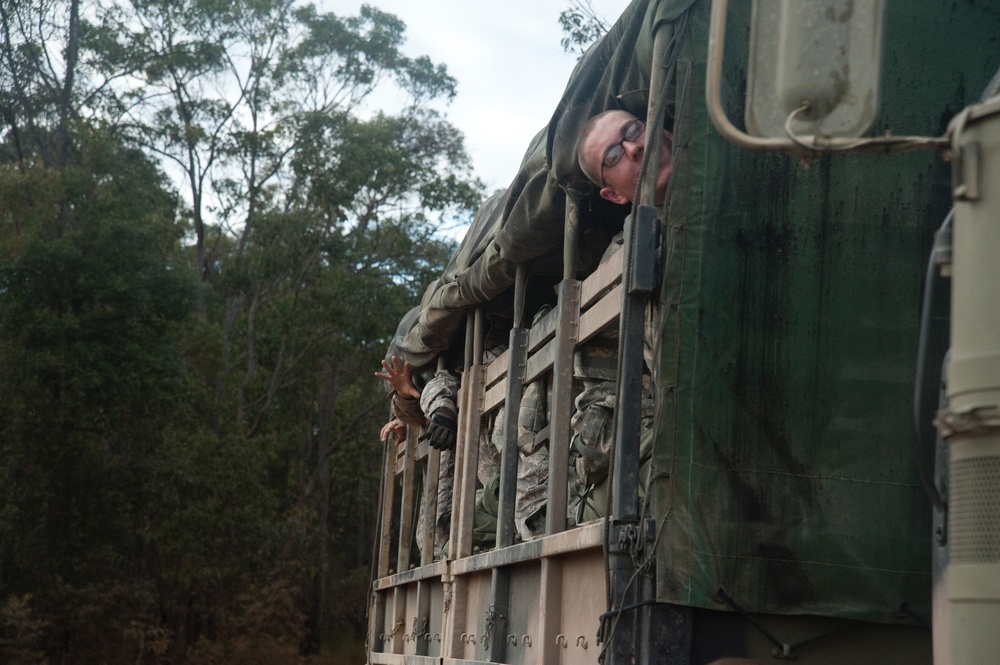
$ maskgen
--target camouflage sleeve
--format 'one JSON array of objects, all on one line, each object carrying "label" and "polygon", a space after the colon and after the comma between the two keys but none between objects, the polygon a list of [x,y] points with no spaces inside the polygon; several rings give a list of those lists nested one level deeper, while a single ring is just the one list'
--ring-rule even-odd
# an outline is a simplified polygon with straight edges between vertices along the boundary
[{"label": "camouflage sleeve", "polygon": [[459,384],[457,376],[445,370],[437,371],[421,392],[420,403],[423,413],[430,416],[440,411],[455,419],[457,412],[457,396]]},{"label": "camouflage sleeve", "polygon": [[421,408],[419,399],[413,398],[405,398],[394,393],[392,400],[392,406],[394,414],[402,421],[406,424],[419,427],[424,425],[426,421],[425,415]]},{"label": "camouflage sleeve", "polygon": [[458,377],[445,370],[439,370],[427,384],[421,394],[420,400],[421,406],[429,421],[427,431],[429,444],[434,448],[440,450],[452,449],[455,445],[457,437],[457,407]]}]

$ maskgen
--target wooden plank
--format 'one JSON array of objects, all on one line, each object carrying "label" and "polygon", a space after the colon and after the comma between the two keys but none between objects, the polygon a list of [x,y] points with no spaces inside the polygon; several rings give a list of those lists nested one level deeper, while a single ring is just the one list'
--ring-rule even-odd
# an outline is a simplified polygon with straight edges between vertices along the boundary
[{"label": "wooden plank", "polygon": [[463,430],[464,436],[460,439],[456,448],[456,477],[454,485],[453,506],[453,514],[450,545],[450,558],[457,559],[469,556],[472,552],[472,533],[477,475],[478,446],[481,423],[480,414],[482,406],[483,384],[483,365],[474,365],[469,370],[463,384],[466,405],[459,415],[464,424]]},{"label": "wooden plank", "polygon": [[393,589],[393,623],[387,636],[387,641],[391,643],[390,651],[394,653],[401,653],[404,648],[404,641],[403,637],[406,632],[406,593],[407,589],[404,587],[397,587]]},{"label": "wooden plank", "polygon": [[498,381],[506,376],[508,361],[508,351],[505,351],[485,365],[484,378],[484,386],[489,389]]},{"label": "wooden plank", "polygon": [[607,325],[619,318],[621,307],[621,285],[617,285],[611,292],[604,295],[600,301],[595,304],[580,316],[578,346],[587,342]]},{"label": "wooden plank", "polygon": [[384,641],[381,636],[384,629],[386,612],[386,598],[387,594],[377,592],[372,594],[372,605],[370,609],[370,618],[368,640],[369,649],[376,648],[382,648]]},{"label": "wooden plank", "polygon": [[611,287],[621,281],[623,255],[621,247],[613,255],[606,260],[589,276],[583,282],[581,288],[581,307],[586,308],[595,300]]},{"label": "wooden plank", "polygon": [[427,458],[432,449],[429,444],[428,440],[420,440],[415,455],[415,459],[418,463]]},{"label": "wooden plank", "polygon": [[565,531],[567,523],[568,481],[567,473],[570,441],[570,422],[574,411],[573,398],[573,358],[577,340],[580,316],[580,281],[565,279],[559,285],[559,327],[561,334],[553,339],[556,344],[553,361],[553,377],[552,381],[548,485],[546,515],[546,535]]},{"label": "wooden plank", "polygon": [[603,546],[603,521],[593,521],[578,527],[558,533],[497,550],[493,550],[452,562],[450,568],[452,575],[457,576],[490,569],[497,566],[511,565],[548,557],[570,555],[575,552]]},{"label": "wooden plank", "polygon": [[437,561],[432,564],[397,573],[375,580],[373,584],[374,590],[379,591],[389,589],[395,586],[403,585],[420,581],[445,576],[448,572],[448,564],[443,561]]},{"label": "wooden plank", "polygon": [[438,657],[383,653],[373,653],[369,654],[369,665],[439,665],[441,661]]},{"label": "wooden plank", "polygon": [[552,340],[541,349],[533,354],[526,363],[525,382],[530,383],[536,380],[543,374],[551,370],[554,364],[556,349],[556,340]]},{"label": "wooden plank", "polygon": [[392,540],[392,516],[394,507],[396,478],[391,472],[395,462],[395,452],[387,449],[384,453],[385,462],[383,468],[383,483],[382,509],[380,529],[379,556],[377,571],[378,577],[386,577],[389,573],[390,567]]},{"label": "wooden plank", "polygon": [[530,353],[554,337],[556,330],[558,316],[555,309],[548,312],[542,319],[532,326],[529,334],[527,348]]},{"label": "wooden plank", "polygon": [[[401,477],[405,470],[406,458],[406,442],[404,439],[404,442],[398,445],[390,444],[394,446],[395,457],[394,458],[394,475],[397,477]],[[408,440],[409,436],[409,428],[408,426],[406,440]]]},{"label": "wooden plank", "polygon": [[482,413],[487,413],[505,402],[507,381],[505,380],[488,389],[484,395]]},{"label": "wooden plank", "polygon": [[425,508],[426,513],[424,517],[425,528],[422,540],[419,544],[420,554],[420,566],[426,566],[432,563],[434,558],[434,543],[436,531],[437,504],[440,469],[440,460],[441,452],[426,446],[430,451],[425,467],[426,471],[426,480],[424,484],[422,504]]},{"label": "wooden plank", "polygon": [[416,467],[414,456],[417,446],[417,437],[416,428],[410,427],[405,447],[405,460],[402,489],[400,499],[401,503],[400,524],[397,558],[397,571],[408,570],[411,566],[411,549],[413,541],[413,528],[416,514],[415,505],[415,477]]},{"label": "wooden plank", "polygon": [[545,638],[558,634],[562,621],[562,562],[556,558],[546,558],[541,561],[540,597],[540,605],[539,628],[537,636],[532,638],[538,642],[537,646],[541,652],[541,665],[558,665],[560,658],[560,650],[553,640]]}]

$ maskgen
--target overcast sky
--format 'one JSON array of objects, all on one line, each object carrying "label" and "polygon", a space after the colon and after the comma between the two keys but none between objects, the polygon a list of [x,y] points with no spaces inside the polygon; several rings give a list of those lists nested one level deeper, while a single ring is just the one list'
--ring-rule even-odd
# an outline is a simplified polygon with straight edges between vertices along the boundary
[{"label": "overcast sky", "polygon": [[[464,133],[476,175],[486,183],[489,191],[507,186],[513,177],[532,136],[548,122],[576,60],[575,56],[562,51],[558,15],[569,6],[569,0],[367,0],[369,4],[399,17],[407,25],[404,52],[410,56],[428,55],[434,63],[443,64],[458,82],[457,97],[445,110],[450,120]],[[313,0],[320,11],[331,11],[338,15],[356,15],[362,0]],[[611,25],[628,4],[628,0],[591,0],[595,11]]]}]

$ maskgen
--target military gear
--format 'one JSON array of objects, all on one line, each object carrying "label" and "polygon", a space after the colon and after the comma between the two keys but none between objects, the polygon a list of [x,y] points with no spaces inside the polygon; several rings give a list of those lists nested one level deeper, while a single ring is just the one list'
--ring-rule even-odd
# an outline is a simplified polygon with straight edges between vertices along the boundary
[{"label": "military gear", "polygon": [[[483,414],[481,421],[477,467],[477,477],[481,485],[486,486],[494,476],[499,473],[501,460],[500,447],[502,440],[504,417],[504,409],[500,408],[493,415]],[[501,355],[507,348],[507,344],[499,344],[483,351],[483,364],[487,365]]]},{"label": "military gear", "polygon": [[427,427],[427,436],[430,447],[440,450],[449,450],[455,447],[457,432],[457,422],[453,419],[439,413],[430,416],[430,421]]},{"label": "military gear", "polygon": [[[449,541],[453,498],[453,490],[455,467],[455,460],[453,451],[447,450],[441,452],[439,460],[439,467],[436,497],[429,497],[426,492],[422,493],[417,525],[417,542],[423,542],[424,536],[432,505],[434,506],[432,524],[434,531],[433,556],[436,561],[445,558]],[[428,467],[425,463],[423,467],[423,483],[430,483],[432,479],[428,475]]]},{"label": "military gear", "polygon": [[499,473],[496,473],[484,486],[476,491],[476,501],[473,519],[472,538],[472,544],[481,549],[491,548],[495,546],[499,505]]},{"label": "military gear", "polygon": [[491,424],[486,416],[484,416],[480,433],[479,452],[477,462],[477,477],[480,484],[485,486],[500,470],[503,425],[504,421],[504,409],[500,408],[495,415]]},{"label": "military gear", "polygon": [[453,448],[456,440],[457,424],[457,406],[458,378],[452,373],[446,370],[439,370],[427,384],[421,394],[420,405],[428,420],[427,434],[430,445],[438,450],[445,450]]},{"label": "military gear", "polygon": [[[588,522],[605,516],[608,505],[608,493],[611,484],[606,472],[602,481],[595,485],[582,486],[578,481],[574,492],[575,520],[577,524]],[[643,423],[643,428],[640,433],[639,488],[640,498],[645,497],[648,490],[652,466],[652,447],[654,440],[654,434],[651,424],[651,419],[645,419]]]},{"label": "military gear", "polygon": [[517,420],[517,437],[519,458],[515,501],[515,525],[523,540],[544,535],[549,469],[548,428],[549,417],[548,408],[548,385],[544,379],[528,384],[523,394]]},{"label": "military gear", "polygon": [[[576,460],[577,483],[583,487],[597,485],[606,479],[610,464],[610,454],[615,434],[613,424],[613,418],[617,400],[616,383],[609,381],[601,381],[597,382],[584,380],[585,389],[577,397],[575,402],[576,410],[571,421],[572,436],[571,447],[579,456]],[[652,396],[648,391],[644,391],[641,409],[643,430],[652,427],[653,403]]]}]

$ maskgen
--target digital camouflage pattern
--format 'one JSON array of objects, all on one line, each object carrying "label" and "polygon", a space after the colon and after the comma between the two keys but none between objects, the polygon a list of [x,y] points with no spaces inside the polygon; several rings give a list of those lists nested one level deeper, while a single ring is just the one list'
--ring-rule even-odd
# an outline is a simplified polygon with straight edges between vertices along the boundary
[{"label": "digital camouflage pattern", "polygon": [[[575,402],[576,410],[571,421],[572,438],[571,445],[574,451],[579,455],[576,459],[577,484],[584,487],[600,484],[607,478],[615,432],[614,427],[614,411],[617,403],[616,384],[610,381],[598,381],[584,380],[585,389],[578,395]],[[644,391],[641,409],[642,418],[640,427],[642,431],[651,429],[654,411],[652,395],[648,391]]]},{"label": "digital camouflage pattern", "polygon": [[445,450],[454,448],[457,434],[457,398],[459,387],[458,376],[446,370],[439,370],[427,384],[421,394],[420,401],[421,407],[427,418],[427,437],[431,446],[436,449]]},{"label": "digital camouflage pattern", "polygon": [[420,407],[427,418],[439,413],[444,414],[454,420],[457,416],[457,398],[459,386],[458,376],[447,370],[439,370],[427,383],[421,393],[419,401]]},{"label": "digital camouflage pattern", "polygon": [[[453,449],[440,451],[437,491],[435,495],[434,522],[434,560],[445,559],[450,533],[455,466],[455,457]],[[430,514],[431,509],[427,502],[431,499],[425,491],[422,496],[417,525],[417,542],[423,542],[426,526],[426,516]],[[423,480],[425,488],[430,481],[428,475],[428,466],[423,464]]]},{"label": "digital camouflage pattern", "polygon": [[547,380],[539,380],[528,385],[523,394],[517,420],[518,466],[515,506],[515,525],[523,540],[544,535],[549,466],[548,431],[549,413],[548,406],[549,388]]}]

